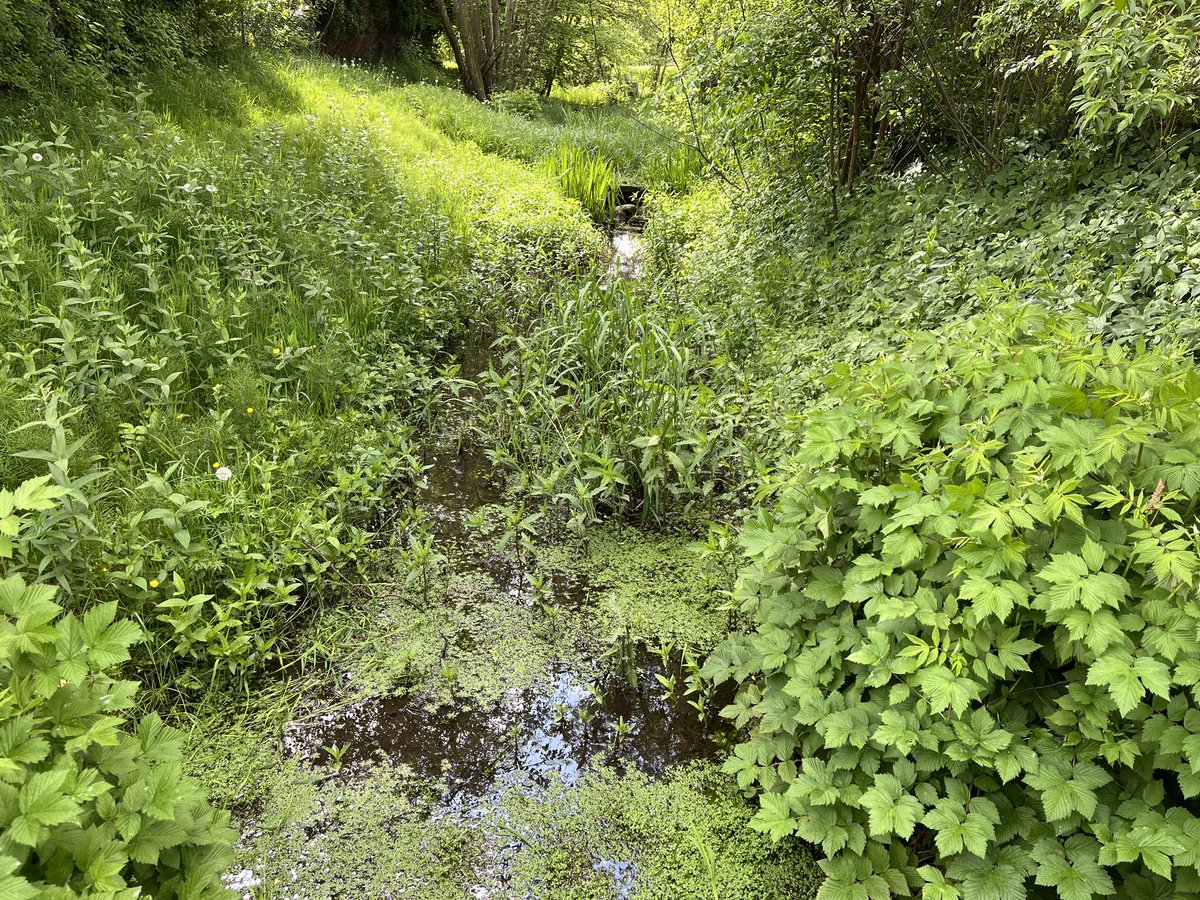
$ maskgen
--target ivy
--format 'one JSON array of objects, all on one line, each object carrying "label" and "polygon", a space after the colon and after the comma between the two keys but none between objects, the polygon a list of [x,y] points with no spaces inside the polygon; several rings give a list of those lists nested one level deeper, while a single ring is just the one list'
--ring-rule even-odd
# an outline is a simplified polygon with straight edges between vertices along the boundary
[{"label": "ivy", "polygon": [[834,371],[828,398],[809,415],[803,443],[773,507],[748,526],[736,599],[758,628],[723,643],[706,663],[705,676],[742,685],[726,714],[752,731],[726,767],[763,806],[754,824],[780,840],[797,836],[821,845],[828,857],[823,898],[921,895],[936,900],[1087,899],[1094,896],[1185,898],[1200,896],[1200,823],[1191,800],[1200,794],[1200,608],[1196,592],[1200,555],[1194,452],[1200,437],[1200,372],[1180,350],[1105,345],[1079,317],[1027,307],[1003,308],[942,333],[917,334],[906,348],[863,369]]}]

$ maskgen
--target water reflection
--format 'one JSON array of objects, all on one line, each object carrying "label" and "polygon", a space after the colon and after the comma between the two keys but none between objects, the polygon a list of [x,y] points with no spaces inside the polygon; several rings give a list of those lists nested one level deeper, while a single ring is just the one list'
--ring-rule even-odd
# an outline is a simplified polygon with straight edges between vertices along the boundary
[{"label": "water reflection", "polygon": [[641,653],[635,686],[622,678],[586,679],[560,665],[553,666],[541,684],[508,694],[493,708],[427,709],[419,698],[409,696],[372,699],[309,721],[294,722],[285,730],[284,741],[289,753],[317,765],[331,765],[335,747],[344,772],[364,764],[383,762],[407,767],[432,783],[445,778],[449,786],[445,807],[468,815],[487,797],[507,788],[538,790],[554,782],[572,786],[595,759],[619,770],[633,768],[657,776],[671,766],[714,755],[715,747],[694,710],[680,697],[667,697],[655,674],[666,674],[660,657]]},{"label": "water reflection", "polygon": [[643,265],[642,261],[643,247],[642,235],[637,230],[613,230],[610,236],[610,246],[613,254],[609,264],[608,275],[609,280],[618,278],[629,279],[639,278],[643,273]]}]

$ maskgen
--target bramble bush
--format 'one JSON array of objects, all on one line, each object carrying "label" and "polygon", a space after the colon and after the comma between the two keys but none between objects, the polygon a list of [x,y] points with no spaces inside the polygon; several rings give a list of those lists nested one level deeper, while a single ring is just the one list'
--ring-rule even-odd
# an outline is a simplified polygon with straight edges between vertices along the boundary
[{"label": "bramble bush", "polygon": [[0,586],[0,832],[0,895],[9,900],[63,900],[83,896],[128,900],[138,897],[199,899],[226,896],[219,875],[232,861],[229,815],[211,808],[198,784],[181,774],[182,735],[151,714],[132,725],[123,713],[132,707],[137,683],[112,679],[107,671],[130,660],[128,648],[141,639],[141,629],[116,615],[116,602],[94,605],[81,615],[63,614],[53,585],[26,582],[19,561],[28,530],[38,519],[53,514],[67,491],[45,477],[24,482],[14,492],[0,490],[0,559],[8,560]]},{"label": "bramble bush", "polygon": [[742,542],[749,559],[735,594],[757,628],[722,644],[705,665],[704,676],[742,685],[725,714],[751,732],[725,766],[762,805],[753,824],[777,837],[796,835],[820,845],[828,857],[820,900],[920,895],[927,900],[1009,900],[1026,897],[1200,897],[1200,661],[1196,504],[1200,494],[1200,373],[1182,350],[1104,344],[1076,314],[1061,317],[1030,304],[998,311],[939,332],[917,334],[905,348],[865,368],[835,370],[829,396],[810,413],[802,446],[778,488],[778,503],[746,526]]}]

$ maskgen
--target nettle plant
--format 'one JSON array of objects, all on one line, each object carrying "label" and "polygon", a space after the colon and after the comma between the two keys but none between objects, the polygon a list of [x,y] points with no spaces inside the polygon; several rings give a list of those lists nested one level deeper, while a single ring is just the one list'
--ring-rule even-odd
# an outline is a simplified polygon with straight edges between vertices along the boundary
[{"label": "nettle plant", "polygon": [[1200,373],[1181,352],[1101,344],[1082,319],[1028,307],[1006,310],[939,333],[921,333],[901,352],[864,369],[836,371],[828,403],[809,417],[806,439],[774,507],[746,526],[742,542],[749,559],[736,593],[757,629],[726,641],[707,662],[703,675],[742,684],[726,715],[751,730],[726,767],[762,804],[753,824],[779,838],[794,834],[820,845],[828,857],[820,900],[871,900],[919,894],[928,900],[1012,900],[1027,897],[1200,897],[1200,612],[1195,508],[1200,489]]},{"label": "nettle plant", "polygon": [[[97,604],[80,617],[62,612],[54,586],[27,582],[11,563],[0,583],[0,897],[10,900],[66,900],[82,896],[115,900],[186,898],[193,900],[226,896],[219,874],[232,862],[229,816],[210,807],[200,787],[180,771],[182,735],[151,714],[135,724],[127,719],[137,684],[112,678],[107,671],[129,660],[128,648],[142,638],[139,627],[116,617],[117,603]],[[52,509],[66,491],[42,478],[24,482],[15,492],[0,490],[0,559],[11,560],[18,555],[27,520]]]}]

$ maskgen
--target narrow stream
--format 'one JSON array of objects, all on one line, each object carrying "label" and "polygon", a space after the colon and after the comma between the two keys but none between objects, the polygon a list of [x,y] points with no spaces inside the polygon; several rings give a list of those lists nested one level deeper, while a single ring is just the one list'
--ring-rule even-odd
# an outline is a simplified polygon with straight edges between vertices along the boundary
[{"label": "narrow stream", "polygon": [[[290,723],[283,736],[287,753],[340,779],[361,777],[376,765],[406,767],[429,783],[447,785],[430,818],[449,818],[483,829],[493,850],[469,897],[505,897],[507,859],[520,848],[503,821],[502,797],[512,791],[540,800],[552,786],[573,787],[594,764],[661,777],[670,767],[716,756],[716,745],[694,709],[678,694],[668,695],[656,676],[683,678],[683,663],[679,656],[652,654],[641,648],[622,648],[623,664],[599,656],[593,646],[571,659],[554,659],[532,684],[508,690],[491,706],[436,707],[420,692],[377,697]],[[549,584],[550,596],[535,595],[526,576],[510,557],[496,550],[495,540],[468,524],[481,509],[503,503],[506,497],[484,452],[470,445],[431,456],[419,505],[429,517],[437,547],[451,558],[455,571],[483,574],[515,604],[548,604],[587,613],[598,601],[594,589],[577,573],[555,573]],[[634,231],[613,231],[609,277],[631,278],[641,274],[641,237]],[[633,860],[603,860],[596,870],[611,874],[615,897],[630,897],[637,880]]]},{"label": "narrow stream", "polygon": [[641,231],[633,228],[615,227],[610,234],[611,257],[607,274],[608,281],[618,278],[625,279],[635,279],[641,277],[644,271],[643,262],[643,244]]}]

